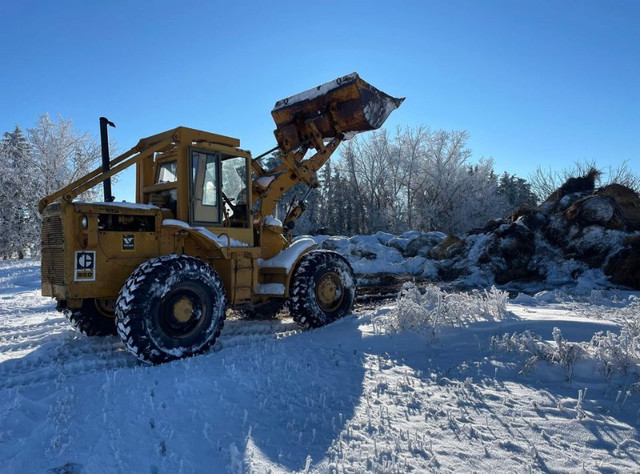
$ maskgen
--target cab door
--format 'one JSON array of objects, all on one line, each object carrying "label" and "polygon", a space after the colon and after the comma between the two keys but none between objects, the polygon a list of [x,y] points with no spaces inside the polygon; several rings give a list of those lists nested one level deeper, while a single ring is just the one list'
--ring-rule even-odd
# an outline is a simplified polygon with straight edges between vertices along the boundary
[{"label": "cab door", "polygon": [[214,152],[195,149],[191,149],[190,154],[190,168],[191,172],[190,181],[190,194],[191,200],[189,220],[191,224],[207,226],[216,225],[220,225],[221,221],[221,199],[220,176],[220,155]]}]

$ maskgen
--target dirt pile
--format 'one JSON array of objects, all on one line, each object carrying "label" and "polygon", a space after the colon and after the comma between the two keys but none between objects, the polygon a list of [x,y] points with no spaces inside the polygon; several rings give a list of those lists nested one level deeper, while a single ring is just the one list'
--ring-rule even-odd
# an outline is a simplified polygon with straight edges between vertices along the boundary
[{"label": "dirt pile", "polygon": [[598,172],[592,169],[586,176],[569,179],[543,203],[537,207],[517,209],[511,216],[489,222],[485,227],[471,232],[461,241],[448,238],[432,249],[429,256],[437,260],[438,275],[443,281],[468,280],[469,275],[480,274],[481,283],[495,283],[500,285],[520,281],[538,281],[552,284],[558,280],[576,279],[588,269],[599,269],[607,275],[612,283],[640,290],[640,197],[633,190],[621,185],[613,184],[597,189],[593,186]]},{"label": "dirt pile", "polygon": [[399,235],[380,232],[373,235],[339,236],[319,235],[313,236],[320,248],[337,251],[348,259],[358,277],[360,286],[396,288],[406,280],[429,281],[459,289],[486,288],[496,284],[510,290],[531,292],[574,284],[588,291],[595,287],[606,287],[613,283],[640,290],[640,198],[632,189],[616,184],[595,189],[596,171],[592,170],[584,176],[570,179],[550,195],[540,206],[518,209],[509,216],[488,222],[484,227],[460,236],[446,235],[440,232],[409,231]]}]

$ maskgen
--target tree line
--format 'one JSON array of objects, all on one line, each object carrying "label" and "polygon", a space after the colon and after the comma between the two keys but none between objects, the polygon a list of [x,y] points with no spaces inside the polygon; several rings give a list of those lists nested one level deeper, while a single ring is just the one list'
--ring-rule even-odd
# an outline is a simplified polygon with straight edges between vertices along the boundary
[{"label": "tree line", "polygon": [[[483,227],[490,220],[507,216],[519,207],[536,205],[542,202],[569,178],[586,175],[591,169],[599,170],[597,184],[601,186],[611,183],[621,184],[640,192],[640,179],[623,160],[617,167],[598,168],[595,160],[578,161],[560,170],[545,169],[540,166],[526,179],[507,172],[495,174],[492,158],[474,160],[468,145],[469,134],[465,131],[433,130],[425,126],[397,128],[394,133],[383,129],[364,135],[359,135],[341,145],[339,157],[319,171],[320,187],[311,192],[307,201],[307,211],[297,223],[296,234],[319,233],[347,235],[370,234],[381,231],[397,234],[410,230],[439,231],[451,234],[465,233],[475,228]],[[279,215],[285,217],[288,203],[296,196],[305,195],[304,187],[300,186],[287,194],[279,206]]]},{"label": "tree line", "polygon": [[[473,160],[466,131],[446,131],[421,126],[414,128],[398,128],[394,134],[384,129],[351,139],[342,145],[339,158],[322,169],[319,176],[321,185],[309,195],[306,212],[298,222],[298,233],[314,232],[346,235],[369,234],[381,231],[398,234],[408,230],[432,231],[436,230],[448,233],[461,233],[486,224],[489,220],[504,216],[519,207],[535,205],[538,199],[525,179],[506,172],[500,175],[495,174],[492,159]],[[286,214],[287,199],[283,199],[279,214]],[[292,192],[302,193],[300,188]]]}]

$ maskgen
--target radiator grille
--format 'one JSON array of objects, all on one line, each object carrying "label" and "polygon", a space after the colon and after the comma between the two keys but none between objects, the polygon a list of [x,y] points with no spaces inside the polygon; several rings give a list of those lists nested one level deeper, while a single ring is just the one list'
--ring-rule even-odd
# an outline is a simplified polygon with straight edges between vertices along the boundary
[{"label": "radiator grille", "polygon": [[59,204],[51,204],[45,211],[43,218],[41,234],[42,252],[41,275],[41,280],[44,288],[46,284],[53,285],[64,285],[64,238]]},{"label": "radiator grille", "polygon": [[45,247],[58,246],[62,246],[64,242],[62,230],[62,221],[60,215],[50,215],[43,218],[41,235],[43,248]]},{"label": "radiator grille", "polygon": [[41,278],[43,284],[47,283],[51,285],[64,285],[64,253],[62,248],[48,248],[45,252],[44,248],[42,254]]}]

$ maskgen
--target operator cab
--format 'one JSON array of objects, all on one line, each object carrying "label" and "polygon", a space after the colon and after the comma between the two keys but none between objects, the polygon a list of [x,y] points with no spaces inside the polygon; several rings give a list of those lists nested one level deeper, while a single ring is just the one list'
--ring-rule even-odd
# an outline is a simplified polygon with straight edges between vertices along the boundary
[{"label": "operator cab", "polygon": [[141,202],[151,204],[170,211],[174,219],[180,220],[193,226],[243,228],[248,230],[251,226],[250,213],[250,154],[238,148],[239,143],[236,139],[211,134],[206,137],[215,137],[216,142],[206,141],[193,141],[189,144],[169,147],[162,151],[156,152],[150,161],[139,163],[138,182],[142,184]]}]

